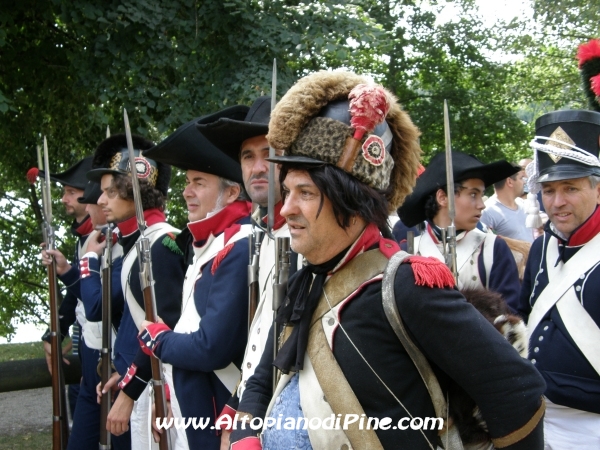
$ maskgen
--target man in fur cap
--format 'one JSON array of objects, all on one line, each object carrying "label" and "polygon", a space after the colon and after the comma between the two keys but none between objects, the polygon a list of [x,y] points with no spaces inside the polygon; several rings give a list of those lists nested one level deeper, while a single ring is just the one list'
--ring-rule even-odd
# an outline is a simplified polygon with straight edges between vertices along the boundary
[{"label": "man in fur cap", "polygon": [[[368,85],[365,78],[346,72],[320,72],[301,79],[280,101],[270,119],[268,140],[273,147],[285,150],[285,155],[272,159],[281,165],[280,178],[284,203],[281,213],[289,225],[293,249],[303,255],[309,263],[290,280],[286,299],[278,312],[277,322],[285,327],[276,359],[266,350],[240,402],[236,427],[232,434],[232,449],[262,448],[255,429],[267,417],[262,434],[263,448],[351,448],[358,449],[397,448],[424,449],[437,448],[439,420],[436,429],[421,429],[416,418],[445,417],[444,397],[440,387],[456,381],[477,402],[497,448],[542,449],[543,381],[530,363],[520,357],[496,330],[453,288],[454,281],[447,267],[437,260],[414,256],[404,260],[396,243],[388,238],[387,217],[402,202],[414,183],[419,162],[418,131],[390,93],[379,86]],[[410,334],[395,333],[388,320],[398,319],[397,310],[415,342],[407,351],[399,339],[405,340]],[[273,365],[283,374],[272,393]],[[271,333],[266,348],[274,346]],[[428,388],[436,392],[432,401]],[[455,429],[451,438],[458,439]]]},{"label": "man in fur cap", "polygon": [[[458,288],[487,288],[501,293],[512,310],[516,312],[520,289],[519,276],[516,263],[506,242],[492,233],[485,233],[476,228],[485,206],[482,198],[485,188],[520,171],[505,160],[484,164],[475,158],[462,152],[452,151],[455,201],[456,248],[457,258]],[[450,220],[446,181],[446,153],[439,153],[433,157],[427,168],[418,178],[414,190],[399,209],[399,218],[408,226],[414,226],[427,220],[427,227],[415,240],[415,254],[434,257],[443,262],[445,258],[441,235],[442,229],[450,225]]]},{"label": "man in fur cap", "polygon": [[[252,202],[258,205],[253,215],[253,221],[264,234],[260,247],[258,270],[259,300],[249,331],[248,342],[242,365],[242,378],[233,396],[223,410],[221,416],[226,415],[233,418],[248,380],[253,374],[259,362],[266,345],[267,333],[271,326],[273,318],[273,279],[275,260],[274,242],[279,237],[289,237],[288,225],[280,213],[282,204],[279,183],[279,169],[275,165],[274,214],[274,221],[271,238],[266,232],[267,224],[268,188],[270,164],[266,159],[269,155],[269,144],[266,138],[271,109],[271,97],[266,96],[256,99],[242,121],[229,117],[221,117],[239,106],[231,107],[201,120],[197,125],[200,132],[230,158],[241,164],[244,186]],[[296,271],[298,264],[298,257],[295,253],[291,260],[290,276]],[[227,444],[229,432],[224,430],[223,439]]]},{"label": "man in fur cap", "polygon": [[[123,313],[114,347],[114,363],[116,371],[104,389],[108,390],[118,384],[120,390],[107,418],[107,429],[117,436],[131,430],[131,448],[147,449],[152,439],[148,417],[150,410],[148,388],[151,370],[149,357],[135,358],[140,344],[137,340],[138,328],[145,317],[143,295],[140,286],[139,272],[140,268],[135,244],[140,236],[136,217],[131,178],[127,168],[131,157],[128,150],[125,135],[115,135],[102,142],[96,150],[93,162],[93,169],[87,175],[90,180],[100,182],[102,193],[98,200],[108,222],[117,224],[119,242],[123,250],[120,284],[125,301]],[[179,318],[181,310],[181,296],[184,274],[184,263],[181,251],[173,240],[178,230],[166,223],[164,209],[172,167],[138,155],[133,163],[139,180],[144,217],[147,227],[144,235],[150,240],[157,313],[167,325],[174,326]],[[106,243],[97,241],[89,244],[85,262],[90,271],[100,269],[99,257]],[[138,153],[153,146],[152,142],[138,136],[133,136],[133,147]]]}]

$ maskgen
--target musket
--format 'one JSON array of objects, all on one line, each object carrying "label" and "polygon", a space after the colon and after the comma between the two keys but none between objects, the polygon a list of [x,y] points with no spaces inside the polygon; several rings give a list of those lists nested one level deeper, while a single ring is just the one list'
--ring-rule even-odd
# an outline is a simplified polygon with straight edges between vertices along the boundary
[{"label": "musket", "polygon": [[[268,238],[275,239],[272,233],[274,224],[275,194],[275,163],[269,161],[268,189],[267,230]],[[272,80],[271,103],[271,112],[273,111],[276,105],[277,70],[275,57],[273,61]],[[275,157],[275,150],[270,144],[269,149],[269,157],[271,158]]]},{"label": "musket", "polygon": [[255,226],[251,234],[250,232],[248,241],[249,245],[249,258],[248,273],[249,293],[248,316],[248,331],[249,331],[256,312],[259,301],[260,294],[259,277],[259,263],[260,249],[264,233],[265,232]]},{"label": "musket", "polygon": [[[289,237],[277,237],[275,241],[275,263],[273,279],[273,336],[274,340],[273,359],[277,356],[278,348],[278,329],[276,319],[277,312],[283,301],[286,295],[290,268],[290,259],[291,253]],[[273,393],[277,384],[277,367],[273,366]]]},{"label": "musket", "polygon": [[414,254],[414,246],[415,232],[411,230],[407,232],[407,253],[412,254]]},{"label": "musket", "polygon": [[[48,267],[49,296],[50,308],[50,336],[52,380],[53,417],[52,432],[52,450],[62,450],[66,449],[69,435],[64,378],[62,367],[62,354],[58,306],[58,292],[55,261],[52,257],[52,262]],[[52,224],[52,215],[50,174],[47,139],[44,135],[44,162],[42,166],[39,146],[37,150],[38,154],[38,166],[45,169],[45,178],[42,183],[43,224],[42,231],[46,250],[55,250],[55,236]]]},{"label": "musket", "polygon": [[[456,283],[458,279],[456,253],[456,239],[455,216],[455,206],[454,183],[452,157],[449,116],[448,111],[447,101],[444,99],[444,127],[445,139],[446,161],[446,177],[448,208],[450,223],[446,228],[446,236],[448,248],[446,254],[446,263],[452,272]],[[444,250],[446,250],[446,246],[444,243]]]},{"label": "musket", "polygon": [[[136,243],[138,255],[140,284],[143,294],[146,320],[154,323],[158,322],[152,268],[150,240],[144,234],[146,227],[143,212],[142,200],[135,162],[135,154],[127,112],[124,108],[124,115],[125,129],[129,158],[128,166],[131,176],[136,215],[140,237]],[[167,417],[167,406],[164,381],[163,377],[162,362],[157,358],[151,355],[152,377],[154,396],[156,419],[163,419]],[[168,429],[159,440],[159,450],[167,450],[171,448]]]},{"label": "musket", "polygon": [[[101,385],[103,389],[110,378],[112,374],[112,363],[111,359],[112,345],[112,298],[111,289],[113,230],[114,224],[109,224],[104,228],[105,232],[106,244],[103,256],[102,263],[102,337],[101,360]],[[100,428],[99,450],[109,450],[112,448],[111,443],[111,434],[106,428],[107,417],[110,411],[112,400],[112,392],[109,388],[102,396],[101,401]]]}]

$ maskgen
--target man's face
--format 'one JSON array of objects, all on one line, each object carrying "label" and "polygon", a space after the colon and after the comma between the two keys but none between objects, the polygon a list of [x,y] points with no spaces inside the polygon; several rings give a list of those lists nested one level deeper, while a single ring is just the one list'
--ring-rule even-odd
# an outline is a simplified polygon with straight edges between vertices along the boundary
[{"label": "man's face", "polygon": [[83,190],[74,187],[68,186],[63,186],[63,195],[61,200],[65,207],[66,215],[74,216],[75,220],[79,221],[85,217],[85,205],[81,204],[77,201],[78,198],[83,196]]},{"label": "man's face", "polygon": [[102,193],[98,201],[98,204],[101,208],[106,218],[107,222],[114,223],[120,223],[134,216],[135,216],[135,204],[133,200],[127,200],[120,197],[117,189],[114,185],[113,175],[109,174],[102,175],[101,184]]},{"label": "man's face", "polygon": [[284,188],[285,200],[280,214],[287,220],[291,237],[291,246],[294,251],[301,254],[312,264],[320,264],[329,260],[351,244],[354,238],[349,236],[345,229],[339,226],[334,215],[331,203],[327,197],[323,197],[323,205],[319,214],[318,211],[322,195],[306,171],[294,171],[289,171],[284,181]]},{"label": "man's face", "polygon": [[525,179],[526,181],[527,177],[525,170],[521,170],[520,172],[516,174],[516,180],[513,180],[514,184],[513,182],[514,194],[515,198],[520,197],[524,195]]},{"label": "man's face", "polygon": [[186,186],[183,192],[183,196],[187,205],[189,222],[194,222],[206,218],[207,214],[224,205],[218,203],[220,191],[220,182],[217,176],[194,170],[188,170],[186,173]]},{"label": "man's face", "polygon": [[455,197],[455,225],[457,230],[471,230],[475,228],[481,217],[481,213],[485,206],[482,198],[485,188],[483,181],[479,179],[470,179],[459,182],[463,187]]},{"label": "man's face", "polygon": [[107,221],[106,217],[103,211],[102,212],[102,207],[97,204],[86,204],[85,209],[86,213],[90,216],[91,221],[94,228],[101,226],[106,225]]},{"label": "man's face", "polygon": [[565,237],[569,237],[573,231],[589,218],[594,211],[596,207],[600,202],[600,184],[592,188],[588,177],[574,179],[562,180],[542,183],[542,200],[549,219],[554,225]]},{"label": "man's face", "polygon": [[[270,163],[266,159],[269,155],[269,145],[265,135],[251,137],[243,142],[240,149],[240,161],[245,189],[253,202],[261,206],[266,207],[268,203],[268,179]],[[277,165],[275,167],[275,204],[281,199],[279,181],[279,169]],[[280,151],[275,152],[280,155]]]}]

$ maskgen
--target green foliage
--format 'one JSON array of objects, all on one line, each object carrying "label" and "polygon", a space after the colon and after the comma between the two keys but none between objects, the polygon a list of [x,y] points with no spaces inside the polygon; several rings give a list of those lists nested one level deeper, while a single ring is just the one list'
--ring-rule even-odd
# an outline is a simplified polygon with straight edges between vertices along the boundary
[{"label": "green foliage", "polygon": [[0,344],[0,362],[23,360],[38,358],[43,358],[45,357],[43,345],[42,341],[38,341],[38,342],[10,344]]},{"label": "green foliage", "polygon": [[[133,131],[159,141],[188,120],[237,103],[250,104],[255,98],[271,91],[272,58],[277,60],[279,97],[301,76],[315,70],[345,68],[369,75],[393,91],[422,131],[423,163],[444,147],[442,112],[443,99],[450,103],[452,147],[477,155],[486,162],[503,158],[515,161],[530,153],[527,143],[533,134],[533,120],[545,111],[563,107],[584,107],[574,56],[577,44],[600,34],[597,16],[600,2],[534,0],[536,22],[519,19],[484,27],[474,0],[451,2],[416,0],[366,0],[301,2],[297,0],[168,0],[161,2],[146,0],[52,0],[44,2],[25,0],[4,5],[0,13],[0,140],[3,144],[0,166],[5,181],[0,189],[0,276],[0,335],[12,334],[14,321],[41,320],[47,313],[44,271],[38,261],[41,222],[39,196],[25,181],[25,171],[36,164],[35,147],[48,135],[51,172],[61,171],[92,151],[104,138],[107,124],[115,134],[122,130],[122,108],[127,108]],[[170,221],[182,229],[186,223],[185,205],[181,198],[183,175],[174,170],[168,207]],[[53,194],[60,248],[68,255],[72,254],[73,243],[57,192]],[[454,15],[441,15],[445,7],[453,7]]]}]

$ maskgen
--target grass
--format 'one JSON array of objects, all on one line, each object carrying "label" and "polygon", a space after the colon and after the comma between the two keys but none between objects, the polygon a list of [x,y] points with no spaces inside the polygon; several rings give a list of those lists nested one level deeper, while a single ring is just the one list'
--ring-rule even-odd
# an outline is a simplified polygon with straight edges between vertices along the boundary
[{"label": "grass", "polygon": [[[0,450],[29,450],[52,449],[52,433],[50,428],[45,429],[33,429],[14,435],[7,435],[5,434],[0,436]],[[23,360],[38,358],[44,358],[44,351],[42,341],[27,343],[16,343],[0,344],[0,362]]]},{"label": "grass", "polygon": [[[36,358],[44,358],[44,353],[43,344],[40,340],[39,342],[25,343],[16,343],[0,344],[0,362],[11,361],[24,360]],[[3,449],[2,444],[0,444],[0,449]]]},{"label": "grass", "polygon": [[45,430],[38,430],[26,432],[22,434],[12,436],[8,435],[2,436],[0,442],[0,450],[29,450],[52,449],[52,440],[51,429]]}]

